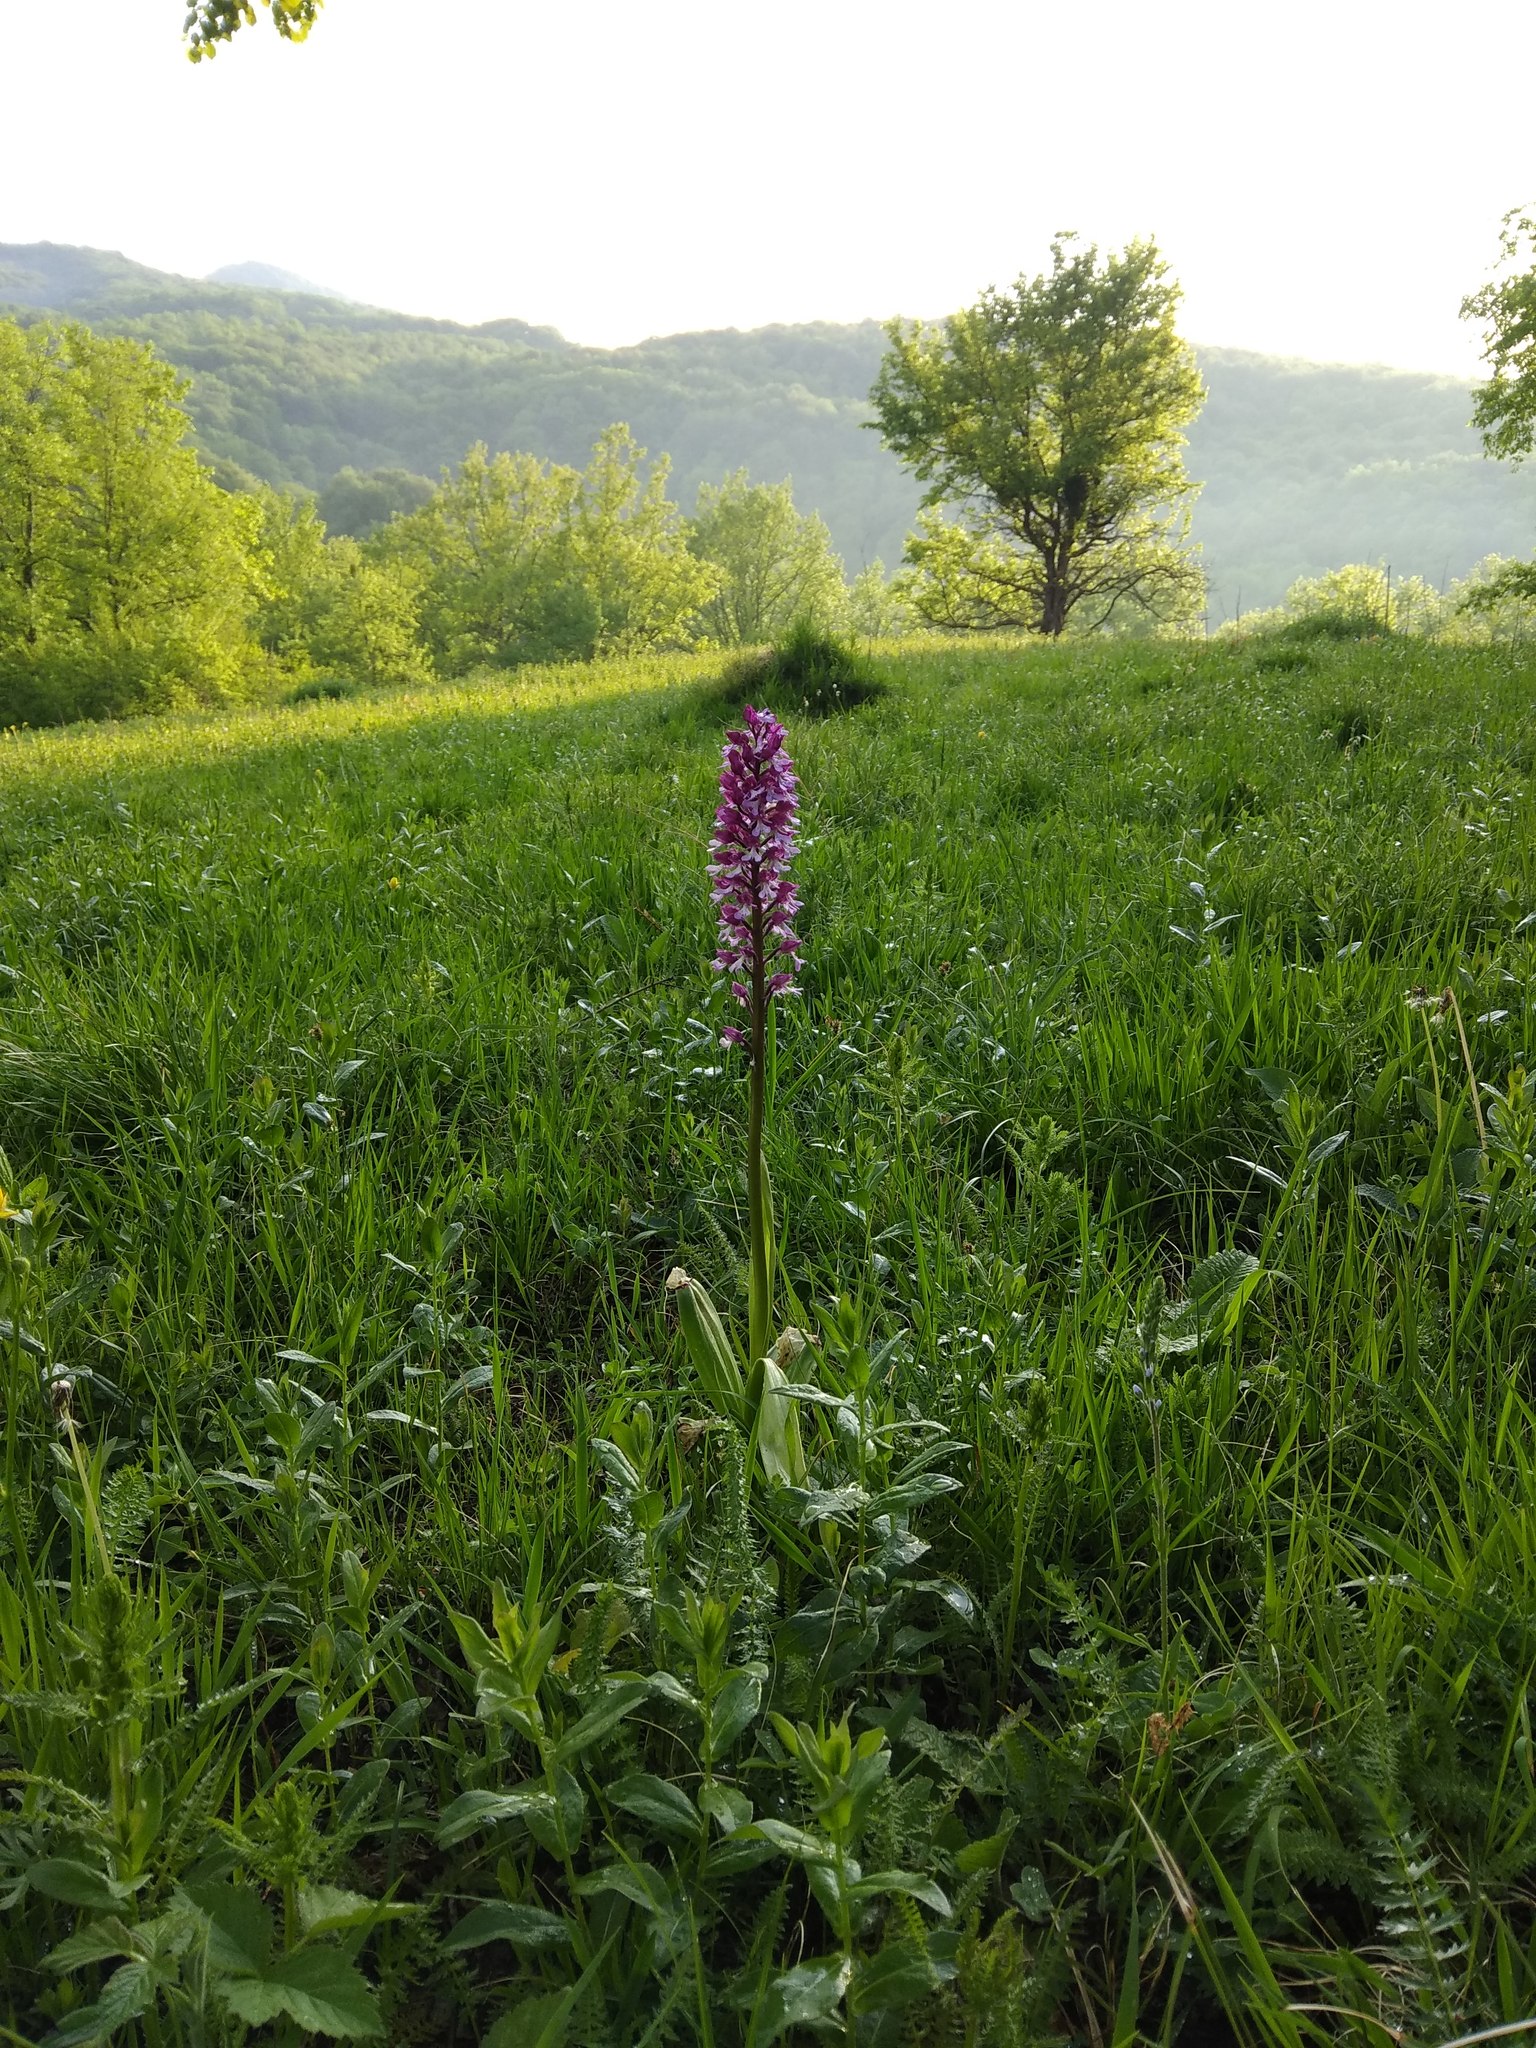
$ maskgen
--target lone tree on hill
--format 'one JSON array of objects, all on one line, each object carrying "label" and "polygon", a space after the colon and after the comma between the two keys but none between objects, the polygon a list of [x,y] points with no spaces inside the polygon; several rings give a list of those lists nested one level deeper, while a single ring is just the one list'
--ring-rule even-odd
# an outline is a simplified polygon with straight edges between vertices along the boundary
[{"label": "lone tree on hill", "polygon": [[[215,55],[218,43],[229,41],[242,26],[255,23],[256,15],[253,0],[191,0],[184,24],[190,54],[194,61]],[[304,41],[324,0],[259,0],[262,6],[268,8],[278,32],[290,41]]]},{"label": "lone tree on hill", "polygon": [[939,625],[976,629],[1020,627],[1057,637],[1072,619],[1100,627],[1122,606],[1164,620],[1199,611],[1204,580],[1187,542],[1190,501],[1196,490],[1183,468],[1184,429],[1196,416],[1205,396],[1192,351],[1175,330],[1179,292],[1152,242],[1136,242],[1100,263],[1097,249],[1063,235],[1053,243],[1050,273],[986,295],[936,329],[894,320],[887,329],[890,345],[871,395],[884,441],[929,485],[919,529],[908,541],[906,593],[919,614]]}]

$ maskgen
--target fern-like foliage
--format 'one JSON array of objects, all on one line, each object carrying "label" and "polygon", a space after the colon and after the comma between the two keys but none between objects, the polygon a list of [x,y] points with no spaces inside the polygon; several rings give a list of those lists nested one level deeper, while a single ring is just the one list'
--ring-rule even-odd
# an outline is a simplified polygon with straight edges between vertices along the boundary
[{"label": "fern-like foliage", "polygon": [[1460,2031],[1466,2019],[1460,1964],[1470,1946],[1464,1915],[1450,1891],[1423,1829],[1414,1823],[1404,1806],[1372,1788],[1366,1802],[1364,1855],[1373,1876],[1373,1901],[1384,1974],[1397,1990],[1403,2038],[1430,2040]]}]

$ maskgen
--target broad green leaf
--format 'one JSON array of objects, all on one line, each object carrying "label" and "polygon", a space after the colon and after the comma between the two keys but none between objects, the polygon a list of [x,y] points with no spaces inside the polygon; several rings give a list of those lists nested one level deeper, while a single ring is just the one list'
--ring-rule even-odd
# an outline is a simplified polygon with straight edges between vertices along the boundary
[{"label": "broad green leaf", "polygon": [[794,2027],[823,2025],[836,2019],[852,1974],[852,1965],[848,1958],[838,1955],[799,1965],[771,1981],[754,2013],[753,2048],[770,2048]]},{"label": "broad green leaf", "polygon": [[765,1476],[771,1481],[792,1488],[803,1488],[808,1474],[797,1409],[788,1397],[787,1375],[773,1359],[764,1357],[754,1370],[747,1398],[752,1411],[752,1431]]},{"label": "broad green leaf", "polygon": [[761,1682],[753,1672],[737,1671],[729,1677],[715,1700],[708,1745],[708,1757],[711,1762],[719,1761],[760,1712],[762,1698]]},{"label": "broad green leaf", "polygon": [[841,1923],[847,1903],[852,1894],[852,1886],[860,1874],[860,1866],[849,1858],[840,1871],[834,1861],[812,1861],[804,1864],[808,1885],[830,1926],[835,1928]]},{"label": "broad green leaf", "polygon": [[133,1887],[119,1883],[96,1868],[71,1859],[45,1858],[29,1868],[27,1875],[30,1888],[62,1903],[100,1911],[109,1911],[121,1905],[132,1896]]},{"label": "broad green leaf", "polygon": [[754,1822],[754,1834],[770,1842],[783,1853],[803,1862],[811,1864],[835,1862],[835,1851],[827,1839],[783,1821],[770,1818]]},{"label": "broad green leaf", "polygon": [[856,1519],[860,1511],[870,1506],[870,1495],[863,1487],[851,1483],[835,1489],[812,1490],[802,1495],[795,1503],[801,1528],[821,1520],[843,1520]]},{"label": "broad green leaf", "polygon": [[585,1796],[579,1783],[569,1771],[562,1769],[557,1772],[557,1791],[555,1797],[545,1793],[538,1802],[530,1805],[526,1818],[527,1826],[535,1841],[549,1853],[562,1858],[573,1851],[581,1836],[586,1810]]},{"label": "broad green leaf", "polygon": [[914,1898],[942,1917],[947,1917],[951,1910],[949,1899],[938,1883],[917,1873],[896,1869],[871,1873],[860,1878],[850,1886],[850,1895],[857,1900],[870,1900],[890,1894],[903,1894]]},{"label": "broad green leaf", "polygon": [[531,1812],[551,1807],[554,1803],[546,1787],[535,1784],[526,1784],[504,1792],[484,1788],[467,1791],[452,1801],[442,1813],[436,1839],[440,1847],[452,1846],[479,1829],[515,1820],[526,1822]]},{"label": "broad green leaf", "polygon": [[912,1941],[891,1941],[874,1956],[859,1963],[853,1978],[853,2003],[858,2014],[902,2009],[924,1998],[938,1986],[941,1976],[923,1947]]},{"label": "broad green leaf", "polygon": [[1245,1068],[1245,1074],[1256,1082],[1270,1101],[1281,1106],[1297,1091],[1297,1082],[1287,1071],[1275,1067]]},{"label": "broad green leaf", "polygon": [[1208,1322],[1212,1313],[1223,1307],[1243,1281],[1260,1272],[1259,1260],[1251,1254],[1232,1248],[1227,1248],[1202,1261],[1190,1274],[1187,1291],[1189,1297],[1202,1311],[1202,1320]]},{"label": "broad green leaf", "polygon": [[1034,1866],[1025,1866],[1010,1888],[1010,1895],[1027,1918],[1039,1925],[1051,1919],[1053,1909],[1049,1892],[1040,1870]]},{"label": "broad green leaf", "polygon": [[753,1811],[752,1801],[744,1792],[733,1786],[713,1782],[704,1786],[699,1793],[699,1807],[714,1820],[723,1834],[731,1834],[751,1822]]},{"label": "broad green leaf", "polygon": [[584,1897],[610,1893],[625,1898],[648,1912],[672,1912],[674,1904],[671,1888],[660,1872],[647,1861],[639,1860],[632,1862],[613,1862],[577,1880],[576,1890]]},{"label": "broad green leaf", "polygon": [[647,1681],[618,1682],[599,1704],[591,1709],[563,1734],[556,1746],[555,1753],[557,1763],[568,1763],[606,1734],[649,1696],[650,1687]]},{"label": "broad green leaf", "polygon": [[673,1673],[657,1671],[650,1675],[648,1682],[653,1697],[664,1699],[685,1709],[695,1716],[702,1714],[701,1702]]},{"label": "broad green leaf", "polygon": [[608,1787],[608,1796],[614,1804],[652,1826],[686,1835],[698,1834],[702,1819],[693,1802],[682,1788],[659,1777],[637,1772],[626,1774]]},{"label": "broad green leaf", "polygon": [[475,1907],[452,1927],[441,1945],[452,1953],[500,1940],[516,1946],[544,1948],[569,1944],[574,1933],[569,1922],[561,1915],[522,1903],[494,1900]]},{"label": "broad green leaf", "polygon": [[324,1885],[302,1887],[298,1896],[298,1912],[301,1929],[306,1937],[364,1927],[385,1921],[404,1918],[421,1909],[408,1903],[373,1900],[359,1894]]},{"label": "broad green leaf", "polygon": [[773,1860],[779,1853],[771,1842],[761,1838],[739,1839],[733,1837],[712,1845],[709,1852],[708,1865],[711,1878],[722,1879],[737,1876]]},{"label": "broad green leaf", "polygon": [[678,1267],[669,1276],[666,1285],[677,1307],[680,1328],[703,1393],[715,1411],[744,1430],[749,1426],[741,1371],[736,1351],[707,1292]]}]

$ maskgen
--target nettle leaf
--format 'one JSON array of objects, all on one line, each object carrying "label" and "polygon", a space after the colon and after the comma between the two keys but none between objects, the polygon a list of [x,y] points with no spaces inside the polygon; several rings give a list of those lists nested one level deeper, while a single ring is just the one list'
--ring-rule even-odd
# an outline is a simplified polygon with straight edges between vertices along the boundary
[{"label": "nettle leaf", "polygon": [[702,1826],[699,1810],[680,1787],[656,1776],[635,1772],[621,1777],[608,1788],[608,1795],[614,1804],[652,1826],[686,1835],[696,1835]]},{"label": "nettle leaf", "polygon": [[219,1979],[217,1993],[234,2016],[256,2027],[287,2017],[306,2030],[342,2039],[382,2038],[384,2030],[373,1993],[359,1971],[338,1950],[308,1946],[274,1958],[260,1976]]},{"label": "nettle leaf", "polygon": [[1190,1275],[1188,1298],[1168,1308],[1158,1339],[1158,1349],[1166,1354],[1193,1351],[1204,1338],[1231,1333],[1240,1311],[1263,1277],[1260,1261],[1252,1255],[1230,1247],[1201,1262]]},{"label": "nettle leaf", "polygon": [[1017,1816],[1010,1816],[1006,1826],[999,1832],[990,1836],[969,1841],[954,1856],[955,1868],[964,1876],[999,1870],[1004,1855],[1017,1825]]},{"label": "nettle leaf", "polygon": [[87,1922],[49,1952],[45,1960],[50,1969],[62,1973],[91,1964],[122,1957],[134,1957],[140,1953],[140,1945],[131,1929],[119,1917],[113,1916],[102,1920]]},{"label": "nettle leaf", "polygon": [[484,2038],[483,2048],[564,2048],[573,2000],[568,1991],[547,1993],[523,2000],[499,2018]]},{"label": "nettle leaf", "polygon": [[209,1922],[207,1956],[210,1970],[222,1973],[260,1975],[272,1951],[274,1932],[272,1917],[256,1893],[248,1887],[210,1884],[187,1886],[187,1895]]},{"label": "nettle leaf", "polygon": [[140,1959],[125,1963],[114,1972],[93,2004],[69,2014],[47,2039],[46,2048],[85,2048],[85,2043],[110,2042],[147,2010],[155,1994],[155,1975],[150,1965]]},{"label": "nettle leaf", "polygon": [[1227,1306],[1245,1283],[1258,1277],[1261,1270],[1259,1260],[1251,1254],[1232,1248],[1227,1248],[1209,1257],[1196,1266],[1189,1278],[1188,1295],[1198,1304],[1206,1319]]},{"label": "nettle leaf", "polygon": [[495,1899],[474,1908],[450,1930],[442,1945],[448,1952],[458,1952],[499,1940],[521,1947],[545,1948],[570,1944],[574,1931],[562,1915],[526,1904]]}]

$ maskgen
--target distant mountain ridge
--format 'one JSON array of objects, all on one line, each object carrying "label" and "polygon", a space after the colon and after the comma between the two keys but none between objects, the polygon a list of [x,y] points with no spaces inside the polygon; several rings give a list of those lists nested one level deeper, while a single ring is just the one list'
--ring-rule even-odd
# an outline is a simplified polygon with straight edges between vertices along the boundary
[{"label": "distant mountain ridge", "polygon": [[[580,463],[603,425],[624,418],[651,451],[671,455],[673,495],[690,508],[698,486],[740,466],[765,480],[792,476],[801,508],[821,511],[851,567],[878,556],[894,567],[918,505],[919,488],[869,430],[867,396],[885,341],[877,321],[676,334],[615,351],[582,347],[552,329],[509,317],[474,327],[358,305],[265,266],[231,265],[213,281],[175,277],[113,253],[45,243],[0,246],[0,305],[29,320],[55,312],[150,341],[190,376],[193,431],[207,455],[276,483],[321,488],[339,468],[401,467],[432,476],[477,440]],[[1382,368],[1297,362],[1234,349],[1199,348],[1210,399],[1190,436],[1189,469],[1205,483],[1194,517],[1212,586],[1212,620],[1276,601],[1293,579],[1350,560],[1389,559],[1395,572],[1445,581],[1490,552],[1528,554],[1536,540],[1536,475],[1485,462],[1469,421],[1470,391],[1456,379]]]},{"label": "distant mountain ridge", "polygon": [[223,266],[209,273],[205,281],[218,284],[246,285],[353,303],[346,295],[330,287],[314,283],[282,268],[258,261],[248,261]]}]

